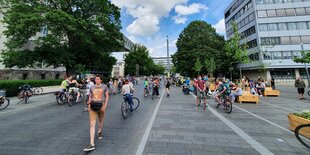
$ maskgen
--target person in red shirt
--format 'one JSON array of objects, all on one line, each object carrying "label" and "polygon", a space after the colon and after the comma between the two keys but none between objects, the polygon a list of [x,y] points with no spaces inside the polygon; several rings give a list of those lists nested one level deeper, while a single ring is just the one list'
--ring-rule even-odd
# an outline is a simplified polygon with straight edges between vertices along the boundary
[{"label": "person in red shirt", "polygon": [[196,109],[199,105],[200,107],[200,101],[199,96],[202,96],[204,99],[204,108],[208,107],[206,105],[206,96],[205,92],[206,88],[206,83],[204,80],[203,81],[201,76],[199,76],[197,81],[195,83],[197,91],[196,103],[196,107],[195,105]]}]

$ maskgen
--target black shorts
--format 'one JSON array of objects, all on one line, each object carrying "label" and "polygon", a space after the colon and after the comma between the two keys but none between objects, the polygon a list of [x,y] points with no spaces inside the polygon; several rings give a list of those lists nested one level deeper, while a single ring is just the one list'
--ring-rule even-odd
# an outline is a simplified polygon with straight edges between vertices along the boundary
[{"label": "black shorts", "polygon": [[299,94],[304,94],[305,89],[303,88],[299,88],[297,89],[298,93]]}]

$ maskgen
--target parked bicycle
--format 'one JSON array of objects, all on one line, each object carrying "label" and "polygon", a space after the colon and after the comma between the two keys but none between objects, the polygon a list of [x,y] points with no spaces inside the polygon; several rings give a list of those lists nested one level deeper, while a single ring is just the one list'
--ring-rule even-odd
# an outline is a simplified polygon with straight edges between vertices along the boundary
[{"label": "parked bicycle", "polygon": [[222,106],[225,113],[230,114],[232,111],[232,106],[233,108],[232,103],[231,101],[230,103],[230,100],[228,96],[223,96],[219,98],[221,99],[220,100],[219,104],[216,105],[216,108],[220,108],[218,107]]},{"label": "parked bicycle", "polygon": [[21,101],[24,101],[25,104],[27,104],[30,97],[33,95],[32,90],[32,86],[31,86],[27,84],[24,85],[19,87],[20,92],[17,94],[17,96],[20,101],[19,103],[18,101],[18,105]]},{"label": "parked bicycle", "polygon": [[0,90],[0,110],[4,110],[5,109],[9,106],[10,102],[10,99],[6,97],[6,91],[4,90]]},{"label": "parked bicycle", "polygon": [[310,149],[310,138],[303,137],[302,134],[302,133],[304,134],[308,134],[306,135],[310,136],[309,134],[310,128],[310,124],[304,124],[297,126],[295,130],[295,135],[296,137],[299,141],[300,142],[309,149]]},{"label": "parked bicycle", "polygon": [[[125,118],[127,118],[130,111],[130,106],[128,101],[126,97],[124,95],[123,97],[124,101],[123,102],[121,105],[121,111],[123,118],[127,119]],[[132,110],[135,111],[139,106],[140,102],[138,98],[133,96],[134,95],[130,95],[132,96]]]}]

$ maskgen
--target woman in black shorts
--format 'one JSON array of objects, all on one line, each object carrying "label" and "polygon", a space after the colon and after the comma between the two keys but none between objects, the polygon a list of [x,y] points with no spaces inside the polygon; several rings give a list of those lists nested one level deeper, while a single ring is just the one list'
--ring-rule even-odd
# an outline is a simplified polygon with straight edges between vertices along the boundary
[{"label": "woman in black shorts", "polygon": [[299,96],[300,100],[304,99],[303,94],[304,96],[305,86],[305,82],[300,78],[302,77],[298,77],[295,82],[295,86],[297,89]]}]

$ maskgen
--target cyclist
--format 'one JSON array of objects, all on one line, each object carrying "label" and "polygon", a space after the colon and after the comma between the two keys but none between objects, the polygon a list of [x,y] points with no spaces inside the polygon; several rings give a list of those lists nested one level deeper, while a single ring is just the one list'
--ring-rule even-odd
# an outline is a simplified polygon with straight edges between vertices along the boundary
[{"label": "cyclist", "polygon": [[95,130],[97,117],[99,117],[98,134],[98,139],[101,140],[103,136],[102,135],[102,129],[104,121],[105,115],[105,110],[106,110],[109,98],[109,94],[107,86],[104,84],[102,84],[102,79],[98,74],[95,79],[95,85],[91,87],[90,92],[88,103],[89,104],[88,108],[90,120],[90,144],[85,147],[83,150],[87,152],[92,151],[95,149],[94,139],[95,135]]},{"label": "cyclist", "polygon": [[223,81],[225,82],[220,82],[219,85],[218,90],[219,92],[216,96],[216,100],[219,105],[220,103],[220,97],[225,98],[223,99],[228,99],[229,103],[231,103],[231,100],[228,98],[231,92],[228,82],[229,81]]},{"label": "cyclist", "polygon": [[69,89],[73,89],[76,94],[77,94],[77,97],[76,102],[80,101],[79,100],[80,95],[79,88],[77,87],[81,86],[74,77],[70,76],[69,79],[69,86],[68,84]]},{"label": "cyclist", "polygon": [[59,98],[59,95],[66,91],[67,87],[69,84],[69,80],[67,76],[65,76],[64,79],[61,84],[60,89],[58,93],[56,94]]},{"label": "cyclist", "polygon": [[132,106],[132,94],[134,91],[133,84],[130,82],[129,81],[127,78],[124,82],[124,85],[122,87],[122,93],[126,98],[126,100],[128,101],[130,108],[131,113],[133,111]]},{"label": "cyclist", "polygon": [[144,84],[144,96],[148,96],[146,95],[149,94],[148,85],[149,85],[148,80],[148,78],[145,78],[144,82],[143,86]]},{"label": "cyclist", "polygon": [[200,106],[200,101],[199,96],[202,95],[204,99],[204,108],[206,108],[207,107],[206,102],[206,96],[205,91],[206,87],[204,79],[203,81],[201,76],[199,76],[197,81],[195,83],[197,91],[196,104],[195,108],[198,108],[196,107]]}]

